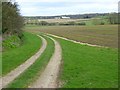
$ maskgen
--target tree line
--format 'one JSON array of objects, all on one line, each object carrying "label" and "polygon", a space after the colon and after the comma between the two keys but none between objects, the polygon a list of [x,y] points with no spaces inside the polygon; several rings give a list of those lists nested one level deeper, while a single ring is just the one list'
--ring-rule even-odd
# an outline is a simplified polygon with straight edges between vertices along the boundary
[{"label": "tree line", "polygon": [[70,17],[72,19],[83,19],[94,18],[100,16],[105,16],[110,14],[108,13],[94,13],[92,14],[77,14],[73,15],[75,14],[71,15],[65,15],[51,16],[25,16],[24,18],[38,19],[55,19],[56,17],[61,18],[62,16],[65,17]]},{"label": "tree line", "polygon": [[23,37],[22,36],[22,28],[24,24],[24,21],[21,15],[20,16],[20,11],[18,7],[18,5],[15,1],[14,3],[10,2],[2,2],[2,32],[3,36],[4,36],[18,35],[19,38]]},{"label": "tree line", "polygon": [[25,25],[30,25],[28,24],[33,25],[47,26],[54,26],[67,25],[86,25],[86,23],[84,22],[74,22],[76,21],[63,22],[59,23],[61,22],[49,22],[45,21],[35,22],[30,21],[32,22],[26,22]]}]

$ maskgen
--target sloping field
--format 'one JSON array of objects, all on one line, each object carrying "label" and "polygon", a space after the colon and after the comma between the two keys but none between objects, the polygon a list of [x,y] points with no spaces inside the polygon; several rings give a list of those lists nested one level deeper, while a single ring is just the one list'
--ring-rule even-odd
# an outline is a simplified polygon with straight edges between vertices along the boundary
[{"label": "sloping field", "polygon": [[115,48],[119,47],[118,46],[118,26],[116,25],[98,25],[94,26],[27,26],[25,29],[30,32],[42,32],[49,33],[60,36],[68,38],[73,40],[82,42],[87,43],[98,45],[110,47]]}]

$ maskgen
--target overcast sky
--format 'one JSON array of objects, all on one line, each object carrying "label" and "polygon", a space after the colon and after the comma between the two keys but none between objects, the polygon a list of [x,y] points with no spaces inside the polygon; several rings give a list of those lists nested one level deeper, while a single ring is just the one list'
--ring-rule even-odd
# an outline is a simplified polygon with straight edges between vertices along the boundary
[{"label": "overcast sky", "polygon": [[74,14],[78,14],[93,13],[97,13],[114,12],[118,12],[118,1],[120,0],[16,0],[14,1],[18,2],[20,10],[21,10],[21,14],[25,16],[48,16],[61,15]]}]

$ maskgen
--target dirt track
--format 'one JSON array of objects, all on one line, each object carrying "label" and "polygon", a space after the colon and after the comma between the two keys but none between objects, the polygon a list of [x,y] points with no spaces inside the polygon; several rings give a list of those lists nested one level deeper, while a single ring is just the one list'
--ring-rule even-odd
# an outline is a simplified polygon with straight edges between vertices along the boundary
[{"label": "dirt track", "polygon": [[11,71],[11,72],[4,76],[5,77],[0,78],[1,81],[2,79],[2,84],[0,84],[2,87],[0,87],[0,90],[3,86],[3,88],[7,86],[5,85],[7,85],[16,78],[22,73],[36,61],[44,51],[47,45],[47,41],[45,39],[38,35],[42,40],[42,45],[38,52],[27,60],[26,61],[26,62],[22,64],[15,69]]},{"label": "dirt track", "polygon": [[34,84],[29,87],[31,88],[57,88],[58,87],[57,84],[57,80],[59,72],[61,61],[61,56],[62,52],[60,44],[55,40],[53,38],[49,37],[50,38],[54,41],[55,46],[55,50],[52,57],[51,58],[48,64],[45,69],[39,77],[36,82],[32,83]]}]

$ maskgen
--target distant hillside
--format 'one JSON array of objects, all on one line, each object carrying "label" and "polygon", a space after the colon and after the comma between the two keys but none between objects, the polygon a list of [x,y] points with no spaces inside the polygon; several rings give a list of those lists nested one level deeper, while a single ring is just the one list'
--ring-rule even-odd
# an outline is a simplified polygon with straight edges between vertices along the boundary
[{"label": "distant hillside", "polygon": [[40,19],[52,19],[56,18],[69,17],[72,19],[81,19],[92,18],[101,16],[105,16],[109,14],[110,13],[94,13],[92,14],[83,14],[69,15],[65,15],[51,16],[24,16],[24,18],[31,18],[35,19],[33,18]]}]

